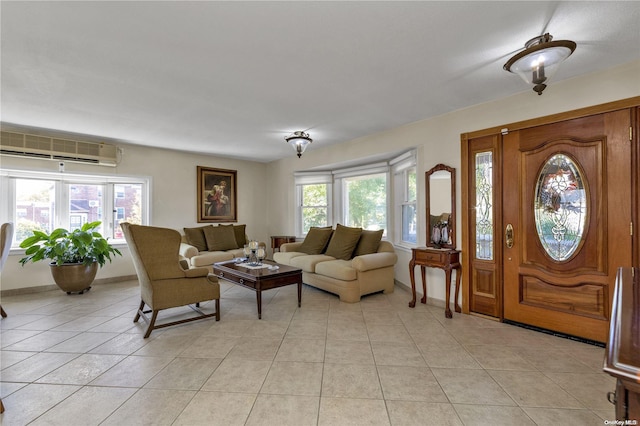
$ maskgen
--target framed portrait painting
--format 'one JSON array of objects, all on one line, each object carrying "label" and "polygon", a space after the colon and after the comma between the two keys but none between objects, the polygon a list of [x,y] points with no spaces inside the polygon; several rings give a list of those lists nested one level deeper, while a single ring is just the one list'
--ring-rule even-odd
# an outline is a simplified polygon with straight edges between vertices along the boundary
[{"label": "framed portrait painting", "polygon": [[197,198],[198,223],[237,222],[237,171],[231,170],[219,169],[197,166]]}]

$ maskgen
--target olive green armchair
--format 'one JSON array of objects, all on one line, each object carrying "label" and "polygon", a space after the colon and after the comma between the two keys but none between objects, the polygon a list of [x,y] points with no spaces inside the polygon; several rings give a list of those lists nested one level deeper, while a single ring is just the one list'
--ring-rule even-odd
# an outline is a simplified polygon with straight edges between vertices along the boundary
[{"label": "olive green armchair", "polygon": [[[148,338],[153,330],[215,316],[217,322],[220,318],[220,288],[217,278],[209,272],[207,268],[199,268],[189,269],[184,267],[184,262],[180,262],[179,251],[181,240],[180,233],[172,229],[123,223],[121,227],[130,250],[140,285],[141,295],[141,303],[134,319],[136,323],[141,316],[149,325],[143,338]],[[188,306],[200,315],[160,324],[155,324],[159,311],[180,306]],[[206,314],[199,309],[200,302],[215,300],[215,313]],[[146,304],[151,310],[143,310]],[[145,315],[152,312],[150,319]]]}]

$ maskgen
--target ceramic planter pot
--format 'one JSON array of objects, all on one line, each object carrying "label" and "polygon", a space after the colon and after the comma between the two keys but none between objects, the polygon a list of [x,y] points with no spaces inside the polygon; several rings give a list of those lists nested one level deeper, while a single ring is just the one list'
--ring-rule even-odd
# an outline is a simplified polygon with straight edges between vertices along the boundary
[{"label": "ceramic planter pot", "polygon": [[98,263],[94,261],[94,263],[87,265],[81,263],[75,264],[67,264],[57,265],[51,262],[50,266],[51,272],[54,280],[61,290],[67,292],[67,294],[74,293],[82,294],[90,289],[90,285],[94,280],[98,270]]}]

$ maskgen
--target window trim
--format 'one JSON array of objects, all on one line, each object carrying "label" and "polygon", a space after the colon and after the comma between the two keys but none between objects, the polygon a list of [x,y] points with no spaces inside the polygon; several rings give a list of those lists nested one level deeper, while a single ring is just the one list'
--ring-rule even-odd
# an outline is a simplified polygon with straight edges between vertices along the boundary
[{"label": "window trim", "polygon": [[[418,218],[420,214],[418,201],[419,189],[417,159],[417,153],[415,149],[406,152],[390,161],[394,181],[393,202],[393,210],[394,214],[393,227],[394,231],[393,240],[395,246],[410,248],[417,247],[420,233],[420,222]],[[408,204],[413,204],[416,214],[416,243],[402,240],[402,210],[403,206]],[[412,169],[415,169],[416,179],[416,198],[414,202],[407,201],[407,172]]]},{"label": "window trim", "polygon": [[[5,222],[17,222],[15,198],[16,198],[16,179],[22,179],[55,181],[55,227],[62,227],[69,228],[68,217],[68,203],[70,195],[68,189],[71,184],[105,185],[104,197],[105,203],[103,207],[103,234],[108,235],[114,235],[114,215],[106,213],[114,210],[113,186],[117,184],[138,184],[142,186],[141,203],[143,210],[141,219],[143,224],[147,225],[151,216],[151,206],[150,199],[152,179],[147,176],[117,175],[119,176],[84,173],[65,173],[34,170],[8,169],[1,169],[0,174],[0,192],[7,201],[0,210],[0,221]],[[115,245],[125,244],[125,239],[110,238],[110,242]],[[19,248],[13,245],[11,250]]]},{"label": "window trim", "polygon": [[296,207],[295,222],[295,234],[297,238],[303,238],[307,235],[303,231],[303,225],[302,194],[303,186],[307,185],[326,184],[327,186],[327,226],[333,226],[333,181],[331,172],[298,172],[294,174]]},{"label": "window trim", "polygon": [[387,163],[377,163],[372,165],[353,168],[334,172],[334,187],[336,192],[335,213],[334,215],[338,223],[346,224],[345,211],[346,199],[347,195],[344,189],[346,179],[376,175],[385,175],[386,194],[385,201],[386,207],[385,211],[386,224],[384,228],[384,239],[389,239],[391,231],[390,227],[391,219],[391,213],[389,208],[390,198],[390,193],[389,189],[391,184],[390,175],[390,171]]}]

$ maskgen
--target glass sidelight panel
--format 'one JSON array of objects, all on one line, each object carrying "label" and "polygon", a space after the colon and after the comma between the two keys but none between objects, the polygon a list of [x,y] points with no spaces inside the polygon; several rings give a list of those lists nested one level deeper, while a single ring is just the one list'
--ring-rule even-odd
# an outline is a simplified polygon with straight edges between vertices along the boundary
[{"label": "glass sidelight panel", "polygon": [[574,160],[567,155],[559,153],[554,155],[544,164],[538,177],[535,193],[534,209],[536,229],[539,238],[547,254],[554,260],[559,262],[568,260],[576,251],[580,245],[584,232],[588,210],[586,189],[580,169]]},{"label": "glass sidelight panel", "polygon": [[493,185],[493,165],[492,152],[482,152],[475,155],[475,200],[476,222],[476,258],[482,260],[492,260],[494,255],[493,238],[493,230],[494,226],[493,219],[492,191]]}]

